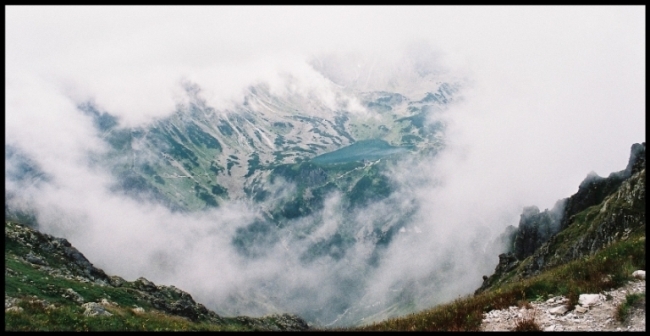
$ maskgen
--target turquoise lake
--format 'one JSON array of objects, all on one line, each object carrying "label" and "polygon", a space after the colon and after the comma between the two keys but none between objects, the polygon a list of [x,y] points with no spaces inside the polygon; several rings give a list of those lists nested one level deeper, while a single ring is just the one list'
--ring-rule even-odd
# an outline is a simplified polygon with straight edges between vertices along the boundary
[{"label": "turquoise lake", "polygon": [[353,144],[335,151],[320,155],[311,159],[312,162],[322,164],[331,164],[352,162],[364,160],[372,161],[389,156],[408,152],[408,148],[392,146],[383,140],[375,139],[365,140],[356,142]]}]

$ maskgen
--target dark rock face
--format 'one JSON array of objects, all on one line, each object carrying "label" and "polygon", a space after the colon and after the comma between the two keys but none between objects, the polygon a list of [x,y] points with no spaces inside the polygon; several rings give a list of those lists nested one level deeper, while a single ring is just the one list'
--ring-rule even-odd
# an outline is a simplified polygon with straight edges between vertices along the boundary
[{"label": "dark rock face", "polygon": [[[499,262],[492,277],[484,277],[483,285],[475,292],[479,293],[502,281],[506,274],[516,269],[515,278],[533,276],[548,268],[566,263],[576,259],[591,255],[611,243],[625,238],[633,231],[645,230],[645,143],[632,145],[630,158],[626,169],[611,174],[606,178],[591,174],[582,182],[577,193],[568,198],[558,201],[553,209],[542,212],[536,207],[528,207],[524,209],[517,229],[513,230],[509,227],[506,233],[512,240],[511,250],[507,253],[499,255]],[[572,225],[582,225],[573,229]]]},{"label": "dark rock face", "polygon": [[610,174],[607,178],[600,177],[594,174],[588,175],[579,186],[579,191],[568,199],[565,207],[560,226],[560,230],[565,229],[571,222],[573,216],[591,206],[601,203],[605,197],[614,192],[624,181],[645,168],[645,141],[641,144],[633,144],[631,148],[631,152],[627,167],[624,170]]},{"label": "dark rock face", "polygon": [[14,225],[11,230],[5,229],[5,234],[8,239],[14,240],[22,245],[29,246],[32,250],[23,257],[27,261],[35,265],[48,266],[45,256],[66,262],[66,271],[72,276],[79,276],[90,281],[108,282],[109,278],[103,270],[95,267],[75,248],[65,239],[61,238],[56,238],[50,235],[41,233],[26,226],[20,225]]},{"label": "dark rock face", "polygon": [[[607,198],[601,205],[597,215],[590,221],[588,229],[565,248],[553,248],[563,243],[564,235],[553,236],[549,242],[540,247],[532,256],[532,262],[522,267],[522,275],[527,276],[538,274],[541,270],[566,263],[576,259],[591,255],[615,241],[626,239],[629,233],[644,228],[645,224],[645,168],[624,182],[618,190]],[[573,225],[572,220],[568,225]]]},{"label": "dark rock face", "polygon": [[145,278],[141,277],[132,283],[133,287],[141,291],[141,295],[149,301],[155,308],[173,315],[182,316],[187,318],[195,322],[207,320],[214,323],[222,322],[222,318],[214,312],[210,311],[203,305],[195,302],[190,294],[179,289],[173,286],[157,286],[152,282]]},{"label": "dark rock face", "polygon": [[645,141],[641,144],[633,144],[631,151],[631,155],[627,166],[625,170],[626,174],[631,175],[635,174],[639,172],[644,169],[646,165],[645,149]]},{"label": "dark rock face", "polygon": [[525,208],[521,216],[518,228],[514,236],[513,248],[513,252],[517,259],[522,260],[530,255],[553,235],[559,231],[561,215],[565,207],[566,200],[564,199],[557,202],[553,209],[542,212],[535,206]]}]

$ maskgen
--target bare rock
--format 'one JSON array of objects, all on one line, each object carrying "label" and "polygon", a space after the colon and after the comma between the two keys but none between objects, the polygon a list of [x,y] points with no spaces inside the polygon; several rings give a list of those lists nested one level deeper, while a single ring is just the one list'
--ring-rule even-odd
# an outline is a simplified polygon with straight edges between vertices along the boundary
[{"label": "bare rock", "polygon": [[555,315],[563,315],[569,310],[564,306],[559,306],[549,310],[549,313]]},{"label": "bare rock", "polygon": [[581,314],[583,314],[587,312],[588,310],[589,309],[582,306],[576,306],[575,308],[575,312]]},{"label": "bare rock", "polygon": [[17,313],[21,313],[23,310],[23,308],[22,307],[12,306],[14,307],[6,308],[5,311],[6,313],[13,312]]},{"label": "bare rock", "polygon": [[65,290],[65,291],[62,295],[62,297],[70,299],[78,303],[82,303],[85,301],[83,297],[71,288],[69,288]]},{"label": "bare rock", "polygon": [[601,301],[604,299],[603,295],[599,294],[580,294],[578,303],[584,307],[587,307],[592,306]]},{"label": "bare rock", "polygon": [[94,302],[90,302],[82,305],[83,309],[85,307],[84,316],[111,316],[114,314],[112,314],[105,309],[101,304]]},{"label": "bare rock", "polygon": [[632,276],[638,279],[645,280],[645,271],[643,270],[637,270],[632,273]]},{"label": "bare rock", "polygon": [[33,264],[45,266],[47,265],[47,262],[40,257],[36,255],[31,252],[30,252],[24,257],[26,258],[24,259]]},{"label": "bare rock", "polygon": [[119,287],[123,285],[126,281],[126,280],[121,277],[117,276],[110,276],[109,279],[110,286],[111,285],[115,287]]}]

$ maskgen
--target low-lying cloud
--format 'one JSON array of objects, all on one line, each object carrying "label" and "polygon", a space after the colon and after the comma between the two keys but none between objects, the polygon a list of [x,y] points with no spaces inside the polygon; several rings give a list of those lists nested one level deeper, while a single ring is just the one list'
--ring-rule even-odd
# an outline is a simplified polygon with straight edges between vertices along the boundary
[{"label": "low-lying cloud", "polygon": [[[480,285],[481,275],[490,272],[498,261],[489,244],[508,225],[516,225],[523,206],[551,208],[557,199],[571,195],[590,170],[602,175],[625,168],[631,143],[645,141],[645,13],[641,7],[61,7],[7,7],[6,60],[6,143],[30,158],[49,177],[46,183],[20,185],[6,172],[7,192],[19,196],[7,200],[9,206],[32,206],[44,232],[65,236],[99,267],[131,280],[143,275],[159,284],[175,284],[220,313],[256,315],[284,311],[301,314],[322,324],[358,323],[364,313],[373,314],[396,297],[408,297],[417,310],[471,292]],[[445,124],[445,148],[433,158],[422,158],[392,166],[390,177],[397,189],[389,198],[359,209],[350,217],[342,216],[340,195],[330,195],[323,210],[291,224],[298,228],[320,223],[311,236],[301,237],[287,228],[277,232],[277,241],[258,258],[244,258],[231,244],[238,230],[263,217],[262,209],[241,199],[228,202],[213,210],[194,213],[173,212],[157,203],[134,199],[109,191],[116,179],[91,160],[109,149],[89,117],[77,108],[88,100],[117,117],[122,127],[141,126],[170,115],[188,101],[182,83],[196,83],[206,104],[221,112],[241,102],[248,87],[264,82],[273,94],[310,96],[332,107],[340,105],[361,113],[372,114],[340,89],[397,91],[418,100],[439,81],[462,80],[461,98],[434,117]],[[313,243],[352,223],[360,229],[356,244],[339,260],[327,257],[307,264],[300,256]],[[377,224],[401,221],[400,214],[409,214],[404,230],[382,251],[376,266],[368,267],[376,242],[360,239]],[[277,198],[289,197],[291,185],[277,185]]]}]

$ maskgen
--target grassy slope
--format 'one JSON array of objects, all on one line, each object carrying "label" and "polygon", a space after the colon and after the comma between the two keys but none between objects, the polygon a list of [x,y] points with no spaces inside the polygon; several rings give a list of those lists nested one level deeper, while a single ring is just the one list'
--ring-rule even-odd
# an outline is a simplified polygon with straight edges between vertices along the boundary
[{"label": "grassy slope", "polygon": [[546,299],[548,294],[576,297],[581,293],[596,292],[622,285],[631,278],[632,271],[636,269],[645,269],[645,232],[613,244],[586,259],[577,260],[547,271],[537,276],[517,282],[506,284],[474,296],[470,296],[418,313],[352,329],[365,331],[382,330],[427,331],[473,331],[480,330],[482,314],[494,309],[501,309],[520,304],[525,300],[529,301]]},{"label": "grassy slope", "polygon": [[[5,330],[16,331],[46,331],[65,330],[70,331],[129,330],[147,331],[182,330],[235,331],[272,330],[283,330],[283,323],[278,315],[261,318],[236,317],[228,318],[221,317],[219,323],[208,321],[192,321],[186,318],[169,314],[156,309],[143,293],[137,289],[133,282],[127,282],[118,287],[93,282],[80,276],[66,277],[53,275],[48,269],[65,270],[69,268],[65,261],[44,253],[40,254],[49,266],[45,267],[27,262],[23,256],[35,250],[14,240],[5,235],[5,301],[15,298],[20,300],[15,306],[23,311],[5,311]],[[114,316],[84,316],[84,308],[65,292],[70,288],[82,297],[84,302],[100,302],[103,298],[112,304],[104,308]],[[5,222],[5,232],[17,223]],[[133,312],[134,307],[143,307],[144,312]],[[179,298],[170,296],[171,301]]]},{"label": "grassy slope", "polygon": [[[619,237],[617,232],[611,244],[594,253],[582,258],[566,262],[563,259],[575,246],[595,238],[596,232],[612,214],[624,214],[628,218],[645,219],[645,213],[645,169],[622,185],[620,189],[609,196],[600,204],[588,208],[577,214],[568,228],[560,232],[548,244],[551,266],[539,275],[522,280],[516,273],[532,260],[532,256],[520,263],[519,267],[505,275],[503,279],[483,293],[458,299],[450,303],[432,308],[426,311],[357,328],[357,330],[479,330],[483,313],[495,309],[500,309],[519,304],[525,300],[529,301],[546,298],[548,294],[567,296],[574,304],[581,293],[592,293],[620,286],[631,279],[631,273],[637,269],[645,269],[645,222],[633,228],[626,229],[624,234]],[[639,197],[640,203],[629,200],[632,196]]]}]

